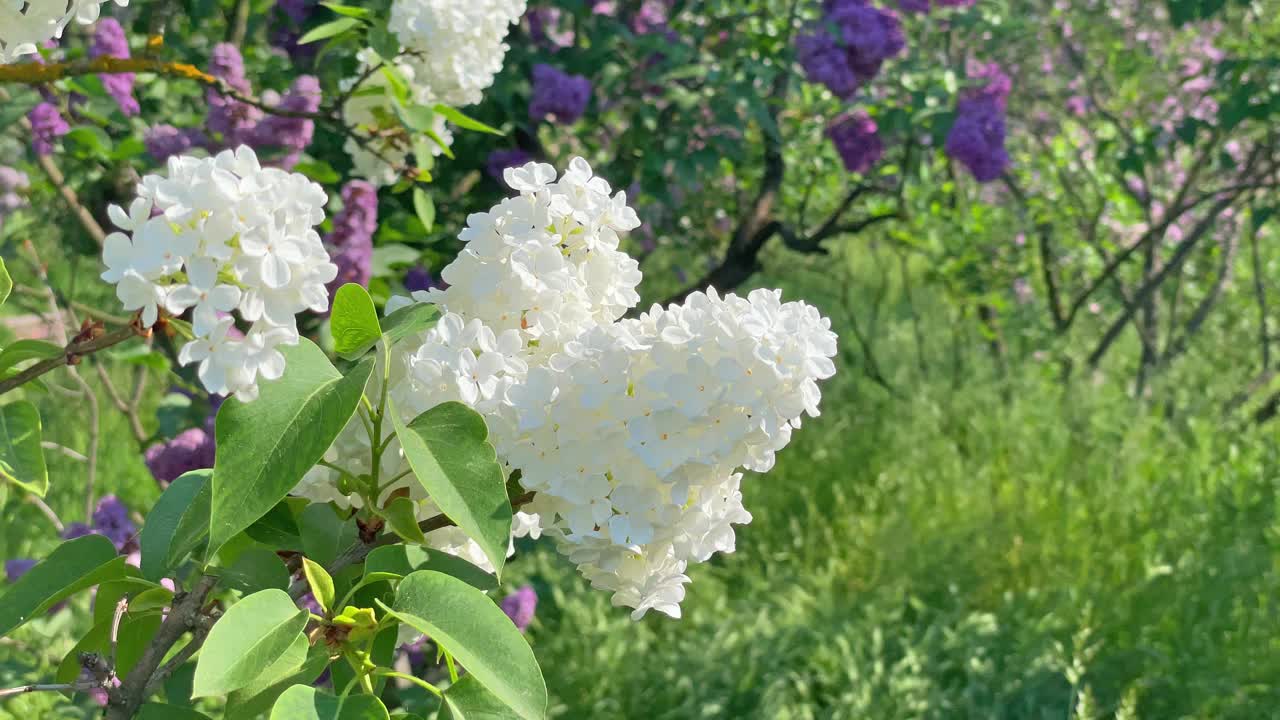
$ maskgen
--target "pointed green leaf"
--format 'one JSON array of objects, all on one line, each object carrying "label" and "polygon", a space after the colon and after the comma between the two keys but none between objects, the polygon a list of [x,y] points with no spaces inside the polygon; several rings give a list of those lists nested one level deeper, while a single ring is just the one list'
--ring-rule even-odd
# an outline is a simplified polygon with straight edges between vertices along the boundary
[{"label": "pointed green leaf", "polygon": [[330,506],[322,504],[313,504],[304,509],[298,519],[304,554],[323,566],[331,565],[340,553],[352,545],[358,539],[358,528],[353,519],[345,519],[338,516]]},{"label": "pointed green leaf", "polygon": [[0,259],[0,305],[3,305],[7,300],[13,288],[13,282],[2,257]]},{"label": "pointed green leaf", "polygon": [[48,490],[48,476],[42,444],[42,431],[40,415],[35,406],[28,401],[20,400],[0,407],[0,481],[8,481],[29,492],[42,497]]},{"label": "pointed green leaf", "polygon": [[487,428],[482,417],[472,409],[458,402],[447,402],[430,409],[406,425],[393,408],[390,412],[404,453],[416,478],[445,515],[477,542],[500,576],[509,545],[512,515],[501,468],[496,459],[496,451],[487,441]]},{"label": "pointed green leaf", "polygon": [[415,211],[419,219],[423,224],[427,232],[431,232],[434,227],[436,212],[433,200],[429,194],[419,187],[414,189],[413,198]]},{"label": "pointed green leaf", "polygon": [[334,581],[327,571],[317,563],[308,558],[304,557],[303,562],[304,573],[313,596],[325,611],[333,610],[335,599]]},{"label": "pointed green leaf", "polygon": [[466,675],[446,689],[438,720],[518,720],[519,716],[491,693],[471,675]]},{"label": "pointed green leaf", "polygon": [[439,309],[433,303],[416,303],[395,311],[384,318],[382,324],[388,344],[392,346],[404,339],[430,329],[439,315]]},{"label": "pointed green leaf", "polygon": [[523,636],[506,615],[487,595],[459,580],[434,571],[417,571],[404,578],[399,584],[392,613],[396,618],[427,635],[456,658],[488,691],[525,720],[540,720],[545,717],[547,698],[546,686],[532,650]]},{"label": "pointed green leaf", "polygon": [[289,573],[282,558],[273,551],[259,547],[250,547],[240,554],[230,566],[222,570],[219,580],[220,587],[238,590],[244,593],[254,593],[269,589],[287,589],[289,585]]},{"label": "pointed green leaf", "polygon": [[381,701],[374,696],[361,694],[352,694],[341,697],[336,697],[306,685],[295,685],[287,690],[281,695],[272,709],[270,720],[389,720],[389,713]]},{"label": "pointed green leaf", "polygon": [[482,591],[490,591],[498,588],[498,581],[493,575],[463,559],[447,553],[408,545],[399,544],[375,548],[366,559],[364,569],[365,576],[380,573],[388,573],[400,576],[405,576],[417,570],[431,570],[455,577]]},{"label": "pointed green leaf", "polygon": [[462,128],[501,136],[503,132],[486,124],[472,118],[454,108],[441,104],[439,104],[433,107],[435,111],[443,115],[452,123]]},{"label": "pointed green leaf", "polygon": [[415,511],[417,504],[407,497],[400,496],[394,498],[383,508],[378,511],[379,515],[386,519],[392,530],[400,537],[408,542],[420,544],[425,544],[426,540],[422,531],[419,527]]},{"label": "pointed green leaf", "polygon": [[339,374],[320,349],[304,337],[297,346],[282,347],[287,367],[282,378],[262,384],[259,398],[246,404],[232,397],[223,404],[216,419],[217,446],[211,507],[209,557],[232,537],[270,511],[320,459],[355,412],[374,363],[370,357],[351,368],[346,376]]},{"label": "pointed green leaf", "polygon": [[125,558],[118,556],[115,546],[104,536],[93,534],[62,543],[42,562],[38,564],[5,590],[0,597],[0,637],[40,615],[49,608],[73,594],[98,584],[126,576]]},{"label": "pointed green leaf", "polygon": [[251,684],[271,667],[294,646],[308,620],[308,612],[298,609],[287,593],[275,588],[250,595],[230,607],[212,628],[200,653],[194,676],[193,698],[226,694]]},{"label": "pointed green leaf", "polygon": [[363,286],[355,283],[347,283],[338,289],[334,299],[330,321],[331,334],[333,338],[335,351],[341,358],[352,359],[360,356],[380,338],[382,334],[373,300]]},{"label": "pointed green leaf", "polygon": [[[300,644],[296,641],[277,664],[265,671],[262,678],[229,695],[225,711],[225,720],[256,720],[268,712],[282,693],[290,687],[297,684],[309,685],[319,678],[330,662],[328,647],[323,642],[312,648],[304,636],[299,636]],[[299,646],[303,652],[301,662],[286,674],[278,674],[286,663],[296,660]]]},{"label": "pointed green leaf", "polygon": [[145,578],[157,581],[168,574],[183,558],[200,544],[208,530],[210,502],[212,491],[211,483],[212,469],[202,469],[186,473],[174,480],[161,496],[148,515],[140,535],[141,570]]},{"label": "pointed green leaf", "polygon": [[354,28],[361,24],[359,20],[354,18],[344,17],[316,27],[302,36],[297,44],[303,45],[334,37]]},{"label": "pointed green leaf", "polygon": [[345,5],[339,3],[329,2],[322,2],[321,5],[331,10],[337,14],[348,17],[363,18],[370,16],[371,12],[369,9]]},{"label": "pointed green leaf", "polygon": [[63,347],[45,341],[30,339],[19,340],[4,348],[3,352],[0,352],[0,372],[29,360],[42,360],[54,358],[60,356],[64,351]]}]

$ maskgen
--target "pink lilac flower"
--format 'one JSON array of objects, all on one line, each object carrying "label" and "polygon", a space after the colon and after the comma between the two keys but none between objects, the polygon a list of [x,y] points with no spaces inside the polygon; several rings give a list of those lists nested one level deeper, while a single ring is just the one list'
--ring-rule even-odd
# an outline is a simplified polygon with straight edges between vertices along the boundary
[{"label": "pink lilac flower", "polygon": [[539,46],[553,52],[561,48],[572,47],[576,38],[574,30],[563,22],[563,13],[559,8],[548,6],[529,7],[525,17],[529,31],[530,38]]},{"label": "pink lilac flower", "polygon": [[851,172],[865,173],[881,159],[884,151],[883,143],[877,133],[877,124],[864,111],[856,111],[837,118],[827,129],[826,134],[836,148],[846,169]]},{"label": "pink lilac flower", "polygon": [[525,631],[533,621],[535,615],[538,598],[536,592],[531,586],[525,585],[503,599],[501,605],[503,610],[521,632]]},{"label": "pink lilac flower", "polygon": [[529,116],[534,121],[549,119],[556,123],[571,124],[579,119],[584,113],[590,100],[593,84],[585,77],[566,73],[552,66],[540,63],[533,67],[533,97],[529,106]]},{"label": "pink lilac flower", "polygon": [[52,154],[56,140],[70,131],[70,127],[66,120],[56,106],[48,102],[42,102],[34,107],[27,116],[32,126],[32,148],[37,155],[44,156]]},{"label": "pink lilac flower", "polygon": [[[95,32],[89,52],[90,58],[110,57],[124,59],[130,58],[130,50],[124,29],[116,19],[108,17],[99,20],[95,27]],[[100,79],[104,87],[116,102],[125,116],[132,116],[140,113],[140,107],[133,93],[135,73],[101,74]]]}]

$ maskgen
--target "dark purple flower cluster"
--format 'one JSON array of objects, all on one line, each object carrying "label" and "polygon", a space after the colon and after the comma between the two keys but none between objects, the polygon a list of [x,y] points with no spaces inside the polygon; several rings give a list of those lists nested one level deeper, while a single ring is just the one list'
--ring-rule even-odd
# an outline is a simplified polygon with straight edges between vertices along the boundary
[{"label": "dark purple flower cluster", "polygon": [[167,487],[173,480],[190,471],[214,466],[216,443],[211,433],[203,427],[195,427],[182,432],[167,442],[158,443],[145,450],[145,463],[161,487]]},{"label": "dark purple flower cluster", "polygon": [[1006,128],[1005,111],[1008,97],[1011,91],[1011,80],[996,63],[972,65],[967,73],[971,78],[984,81],[981,85],[966,91],[958,102],[955,121],[946,142],[945,150],[948,155],[968,168],[976,180],[986,183],[998,179],[1009,165],[1010,159],[1005,148]]},{"label": "dark purple flower cluster", "polygon": [[324,239],[332,260],[338,267],[337,277],[328,285],[331,295],[344,284],[351,282],[367,286],[370,279],[373,248],[373,236],[377,228],[378,208],[377,188],[364,180],[352,180],[342,187],[341,193],[343,208],[334,216],[333,229]]},{"label": "dark purple flower cluster", "polygon": [[[279,147],[285,150],[285,155],[275,163],[280,167],[289,171],[298,163],[301,153],[312,142],[315,126],[313,119],[276,115],[269,115],[253,129],[251,144],[257,147]],[[293,113],[314,113],[319,110],[322,97],[319,81],[315,76],[303,75],[296,78],[289,91],[273,105],[285,111]]]},{"label": "dark purple flower cluster", "polygon": [[317,4],[318,0],[277,0],[277,6],[294,24],[301,24],[306,21]]},{"label": "dark purple flower cluster", "polygon": [[144,133],[143,141],[146,148],[151,157],[158,162],[165,162],[169,157],[182,154],[195,147],[200,147],[208,144],[208,138],[201,130],[192,128],[186,129],[180,129],[171,125],[161,124],[148,129]]},{"label": "dark purple flower cluster", "polygon": [[535,615],[538,599],[536,592],[531,586],[525,585],[503,599],[501,603],[502,609],[521,632],[525,631],[533,621]]},{"label": "dark purple flower cluster", "polygon": [[303,34],[303,26],[318,4],[318,0],[277,0],[276,8],[280,11],[271,26],[270,37],[271,44],[281,49],[295,61],[308,62],[315,57],[319,44],[300,45],[298,42]]},{"label": "dark purple flower cluster", "polygon": [[127,554],[136,549],[136,540],[137,528],[129,517],[128,511],[124,504],[114,495],[107,495],[100,500],[92,516],[92,527],[95,532],[108,538],[116,547],[118,551]]},{"label": "dark purple flower cluster", "polygon": [[504,183],[504,172],[507,168],[520,167],[533,160],[532,154],[519,148],[498,149],[491,152],[488,156],[486,162],[486,171],[488,175],[500,183]]},{"label": "dark purple flower cluster", "polygon": [[20,558],[5,561],[4,567],[6,578],[9,583],[15,582],[33,568],[38,562],[33,559]]},{"label": "dark purple flower cluster", "polygon": [[891,11],[875,7],[867,0],[825,0],[822,25],[796,39],[797,57],[810,81],[827,86],[838,97],[849,98],[863,85],[876,76],[886,60],[899,54],[906,46],[898,16]]},{"label": "dark purple flower cluster", "polygon": [[865,111],[856,111],[839,117],[828,126],[826,133],[838,152],[846,169],[851,172],[865,173],[879,162],[884,152],[884,146],[877,132],[878,126]]},{"label": "dark purple flower cluster", "polygon": [[410,292],[423,291],[435,288],[444,289],[448,288],[448,283],[435,276],[423,265],[417,265],[406,272],[404,279],[405,289]]},{"label": "dark purple flower cluster", "polygon": [[57,107],[49,102],[42,102],[28,112],[27,117],[32,126],[32,148],[37,155],[46,156],[52,154],[55,142],[70,131],[70,126]]},{"label": "dark purple flower cluster", "polygon": [[529,106],[529,116],[534,121],[549,119],[556,123],[569,124],[577,121],[584,113],[591,98],[592,84],[586,77],[568,74],[552,66],[540,63],[533,68],[533,97]]},{"label": "dark purple flower cluster", "polygon": [[[130,50],[124,29],[115,18],[101,18],[95,26],[95,32],[89,52],[90,58],[110,57],[124,59],[130,58]],[[101,74],[100,79],[104,87],[116,102],[124,115],[132,116],[140,113],[140,106],[133,94],[135,73]]]}]

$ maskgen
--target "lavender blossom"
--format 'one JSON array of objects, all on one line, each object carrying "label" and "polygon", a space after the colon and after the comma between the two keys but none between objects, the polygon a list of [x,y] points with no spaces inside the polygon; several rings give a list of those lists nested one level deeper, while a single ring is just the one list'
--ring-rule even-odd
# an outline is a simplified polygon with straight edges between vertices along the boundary
[{"label": "lavender blossom", "polygon": [[906,47],[898,16],[890,11],[874,7],[865,0],[825,0],[823,25],[797,38],[797,56],[810,81],[826,85],[837,96],[848,99],[859,87],[876,76],[885,61],[901,52]]},{"label": "lavender blossom", "polygon": [[564,27],[562,20],[562,13],[559,8],[546,6],[529,7],[525,17],[530,37],[536,45],[553,52],[561,48],[571,47],[575,40],[575,33],[571,27]]},{"label": "lavender blossom", "polygon": [[525,631],[533,621],[535,615],[538,598],[536,592],[531,586],[525,585],[503,599],[501,603],[502,609],[521,632]]},{"label": "lavender blossom", "polygon": [[545,64],[537,64],[533,69],[533,97],[529,106],[529,116],[534,121],[549,119],[556,123],[571,124],[579,119],[584,113],[590,100],[592,89],[592,82],[583,76],[568,74],[552,66]]},{"label": "lavender blossom", "polygon": [[344,284],[352,282],[366,286],[371,278],[371,269],[373,245],[372,238],[377,228],[378,208],[377,189],[371,184],[362,180],[351,180],[342,189],[343,209],[334,216],[333,229],[324,239],[332,260],[338,267],[338,275],[328,286],[331,296]]},{"label": "lavender blossom", "polygon": [[[257,147],[274,146],[283,148],[287,153],[274,164],[286,170],[291,170],[297,163],[303,150],[310,145],[314,134],[315,124],[313,120],[299,117],[271,115],[258,124],[251,133],[251,144]],[[289,91],[275,105],[278,109],[295,113],[314,113],[318,111],[321,103],[321,92],[319,80],[312,75],[302,75],[295,79]]]},{"label": "lavender blossom", "polygon": [[52,154],[56,139],[70,132],[70,126],[56,106],[48,102],[42,102],[34,107],[27,116],[32,126],[32,148],[37,155],[46,156]]},{"label": "lavender blossom", "polygon": [[[258,108],[224,96],[210,88],[206,93],[206,101],[209,107],[207,122],[210,131],[222,135],[223,146],[232,147],[242,144],[249,144],[254,130],[263,117],[263,112]],[[241,93],[250,93],[252,88],[246,76],[242,57],[239,50],[231,43],[219,43],[214,47],[210,63],[210,73]]]},{"label": "lavender blossom", "polygon": [[4,228],[5,216],[27,205],[25,197],[19,192],[29,187],[29,179],[27,175],[13,168],[5,166],[0,166],[0,229]]},{"label": "lavender blossom", "polygon": [[[108,57],[126,59],[130,57],[130,50],[124,29],[116,19],[108,17],[100,19],[95,27],[95,32],[89,52],[91,58]],[[137,115],[140,111],[139,103],[133,94],[135,73],[100,74],[103,86],[116,102],[124,116]]]},{"label": "lavender blossom", "polygon": [[434,288],[444,289],[448,287],[448,283],[434,276],[425,266],[417,265],[405,273],[404,282],[405,289],[411,292],[424,291]]},{"label": "lavender blossom", "polygon": [[107,495],[100,500],[93,514],[92,520],[95,531],[105,536],[122,552],[127,552],[135,543],[136,527],[128,515],[128,510],[120,500],[114,495]]},{"label": "lavender blossom", "polygon": [[164,123],[147,129],[144,134],[143,141],[149,154],[155,161],[163,163],[170,157],[185,153],[194,147],[198,147],[207,143],[207,137],[199,129],[180,129]]},{"label": "lavender blossom", "polygon": [[185,430],[166,443],[158,443],[145,450],[145,461],[148,468],[161,487],[166,487],[174,480],[184,474],[193,470],[213,467],[215,458],[216,444],[212,435],[203,428],[198,427]]},{"label": "lavender blossom", "polygon": [[7,582],[14,583],[29,571],[37,564],[37,560],[24,558],[22,559],[14,559],[5,561],[4,568]]},{"label": "lavender blossom", "polygon": [[1004,146],[1006,131],[1004,111],[992,97],[978,96],[961,100],[957,108],[956,118],[946,142],[945,150],[948,155],[968,168],[976,180],[986,183],[999,178],[1011,161]]},{"label": "lavender blossom", "polygon": [[832,142],[841,158],[846,169],[851,172],[865,173],[881,159],[884,151],[883,143],[877,133],[877,125],[864,111],[858,111],[838,117],[827,129],[826,134]]}]

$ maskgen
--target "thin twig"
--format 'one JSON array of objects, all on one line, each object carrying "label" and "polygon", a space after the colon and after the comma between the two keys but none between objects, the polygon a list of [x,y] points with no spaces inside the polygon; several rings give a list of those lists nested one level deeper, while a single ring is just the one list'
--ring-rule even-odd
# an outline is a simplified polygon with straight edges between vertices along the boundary
[{"label": "thin twig", "polygon": [[124,615],[128,608],[129,602],[127,595],[119,600],[116,605],[110,632],[110,667],[113,675],[115,674],[118,661],[118,645],[119,629]]},{"label": "thin twig", "polygon": [[[0,382],[0,396],[40,376],[64,366],[73,366],[83,357],[121,343],[140,335],[139,330],[133,326],[125,326],[95,338],[69,342],[64,348],[64,352],[57,357],[44,360],[29,367],[15,375]],[[68,369],[74,372],[74,367]]]},{"label": "thin twig", "polygon": [[[34,494],[27,494],[26,501],[35,506],[52,524],[60,535],[65,528],[64,524],[54,510],[40,497]],[[68,448],[61,448],[70,453],[75,453]],[[82,461],[83,456],[79,456]]]},{"label": "thin twig", "polygon": [[6,689],[0,689],[0,698],[6,698],[36,692],[82,692],[101,688],[105,685],[99,681],[80,681],[82,682],[51,684],[35,684]]}]

